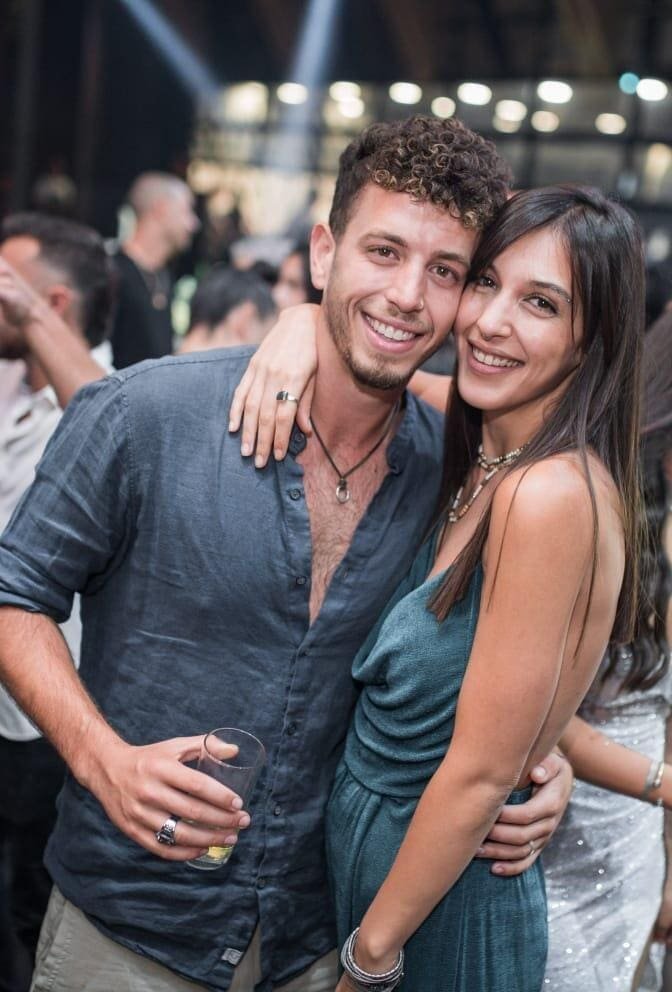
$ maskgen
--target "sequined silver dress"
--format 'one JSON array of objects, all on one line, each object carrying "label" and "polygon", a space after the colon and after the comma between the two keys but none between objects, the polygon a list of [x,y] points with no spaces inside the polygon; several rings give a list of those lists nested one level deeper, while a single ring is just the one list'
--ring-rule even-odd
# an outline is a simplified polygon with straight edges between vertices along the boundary
[{"label": "sequined silver dress", "polygon": [[[578,782],[564,818],[543,857],[548,899],[549,931],[549,955],[543,992],[630,992],[634,976],[657,916],[664,878],[663,811],[657,807]],[[578,713],[587,721],[618,742],[660,761],[664,753],[665,725],[672,698],[671,676],[646,691],[617,692],[628,660],[625,653],[620,657],[615,675],[604,684],[598,676]],[[653,945],[641,990],[661,989],[662,945]]]}]

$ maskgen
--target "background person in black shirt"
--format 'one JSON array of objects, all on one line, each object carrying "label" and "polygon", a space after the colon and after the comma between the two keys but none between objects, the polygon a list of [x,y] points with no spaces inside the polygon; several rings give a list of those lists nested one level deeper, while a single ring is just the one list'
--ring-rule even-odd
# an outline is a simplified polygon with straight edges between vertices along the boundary
[{"label": "background person in black shirt", "polygon": [[190,189],[183,181],[173,175],[157,172],[148,172],[140,175],[131,186],[127,199],[135,214],[136,224],[133,232],[116,255],[115,260],[118,276],[118,304],[111,339],[114,367],[122,368],[145,359],[157,358],[173,352],[173,330],[170,313],[172,282],[167,265],[172,258],[187,249],[200,224],[194,210],[194,199]]}]

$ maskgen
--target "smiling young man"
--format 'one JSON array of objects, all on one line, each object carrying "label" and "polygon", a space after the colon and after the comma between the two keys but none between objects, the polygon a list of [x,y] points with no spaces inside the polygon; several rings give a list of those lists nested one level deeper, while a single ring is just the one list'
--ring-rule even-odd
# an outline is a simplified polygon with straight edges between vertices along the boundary
[{"label": "smiling young man", "polygon": [[[404,391],[411,372],[449,333],[478,231],[506,195],[508,173],[492,146],[456,122],[422,118],[371,126],[346,149],[340,168],[330,227],[319,227],[313,236],[318,280],[323,284],[313,438],[294,430],[288,458],[258,471],[242,457],[225,415],[250,353],[248,348],[167,359],[118,373],[87,389],[72,403],[35,483],[0,544],[0,666],[11,691],[56,744],[71,770],[46,858],[56,886],[43,933],[35,991],[63,992],[90,980],[89,988],[178,992],[204,986],[215,990],[331,992],[335,984],[335,937],[323,863],[323,812],[355,697],[350,663],[412,558],[435,509],[440,476],[441,419]],[[203,733],[217,726],[236,726],[255,734],[265,744],[269,761],[250,805],[251,829],[244,830],[227,867],[216,872],[199,872],[181,864],[210,845],[234,843],[249,814],[238,809],[230,792],[183,764],[197,755]],[[82,592],[83,639],[80,683],[55,626],[69,611],[74,591]],[[548,800],[541,815],[546,823],[560,812],[562,799]],[[546,827],[524,835],[522,844],[542,836]]]}]

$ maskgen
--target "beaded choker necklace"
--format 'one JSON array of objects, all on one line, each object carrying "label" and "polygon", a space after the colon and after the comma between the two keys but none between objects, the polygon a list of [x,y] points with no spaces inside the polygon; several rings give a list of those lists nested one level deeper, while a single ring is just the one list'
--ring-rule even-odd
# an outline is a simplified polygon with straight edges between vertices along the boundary
[{"label": "beaded choker necklace", "polygon": [[467,500],[463,504],[461,502],[464,489],[464,485],[459,488],[448,513],[448,523],[455,523],[465,515],[478,497],[485,486],[500,469],[507,467],[517,460],[527,446],[527,443],[505,454],[489,460],[485,455],[482,444],[478,446],[477,463],[485,472],[483,479],[478,483]]}]

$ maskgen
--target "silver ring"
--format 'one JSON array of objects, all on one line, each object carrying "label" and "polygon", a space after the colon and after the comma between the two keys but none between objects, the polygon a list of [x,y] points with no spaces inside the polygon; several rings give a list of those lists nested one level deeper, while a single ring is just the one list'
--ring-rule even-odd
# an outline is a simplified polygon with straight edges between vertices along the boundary
[{"label": "silver ring", "polygon": [[537,848],[536,848],[534,843],[532,840],[528,842],[530,850],[529,852],[530,856],[536,853]]},{"label": "silver ring", "polygon": [[171,814],[166,820],[159,830],[155,834],[157,841],[161,844],[172,846],[176,845],[175,831],[179,818]]},{"label": "silver ring", "polygon": [[276,395],[276,400],[280,402],[292,402],[298,405],[299,399],[292,394],[285,390],[280,390]]}]

